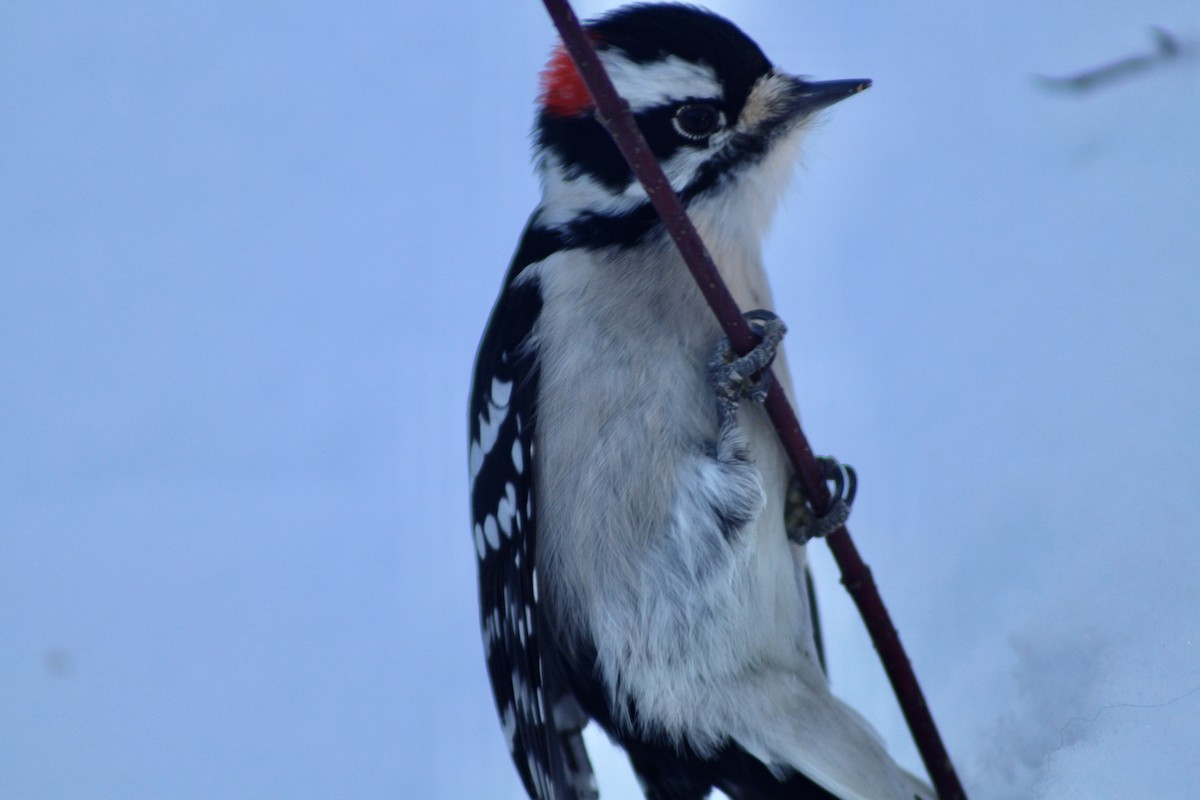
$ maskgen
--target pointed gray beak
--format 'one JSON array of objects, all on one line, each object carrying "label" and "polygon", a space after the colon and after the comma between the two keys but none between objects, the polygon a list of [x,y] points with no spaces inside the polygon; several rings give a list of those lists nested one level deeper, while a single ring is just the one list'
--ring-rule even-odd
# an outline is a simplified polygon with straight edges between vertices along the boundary
[{"label": "pointed gray beak", "polygon": [[869,79],[836,80],[828,81],[808,81],[794,77],[794,93],[790,99],[795,116],[807,116],[861,92],[870,87],[873,82]]}]

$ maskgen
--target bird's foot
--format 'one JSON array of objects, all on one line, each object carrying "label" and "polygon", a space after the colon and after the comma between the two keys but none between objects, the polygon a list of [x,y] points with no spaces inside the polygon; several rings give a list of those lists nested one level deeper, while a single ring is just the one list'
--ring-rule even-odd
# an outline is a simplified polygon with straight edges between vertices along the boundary
[{"label": "bird's foot", "polygon": [[785,506],[785,524],[790,539],[800,545],[812,539],[824,537],[840,528],[848,519],[857,489],[857,474],[851,466],[840,464],[836,459],[829,457],[818,457],[823,480],[832,484],[830,505],[825,514],[818,517],[809,506],[796,476],[792,477]]},{"label": "bird's foot", "polygon": [[786,326],[772,311],[756,310],[745,314],[746,321],[761,341],[745,356],[737,356],[726,337],[721,339],[714,348],[708,363],[710,383],[716,396],[719,422],[722,428],[732,421],[739,402],[744,397],[759,403],[765,401],[769,388],[769,375],[766,371],[774,359],[781,341],[786,331]]}]

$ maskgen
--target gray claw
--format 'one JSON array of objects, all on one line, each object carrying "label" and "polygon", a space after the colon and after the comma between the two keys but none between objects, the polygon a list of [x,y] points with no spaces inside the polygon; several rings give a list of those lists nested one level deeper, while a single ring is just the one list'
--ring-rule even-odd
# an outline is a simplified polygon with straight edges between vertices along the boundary
[{"label": "gray claw", "polygon": [[793,478],[795,486],[789,488],[788,502],[793,503],[793,492],[801,497],[801,504],[789,506],[792,516],[787,525],[789,538],[801,544],[811,539],[825,537],[844,525],[849,516],[857,489],[857,474],[851,466],[840,464],[835,458],[819,456],[818,461],[822,469],[822,479],[834,483],[829,510],[818,518],[802,498],[797,480]]},{"label": "gray claw", "polygon": [[786,331],[786,326],[774,313],[764,310],[754,310],[744,315],[752,330],[760,337],[759,343],[745,356],[737,357],[726,338],[721,339],[714,348],[708,363],[710,378],[717,399],[719,420],[723,426],[734,414],[741,398],[746,397],[759,404],[765,400],[769,389],[769,373],[763,373],[775,357],[778,347]]}]

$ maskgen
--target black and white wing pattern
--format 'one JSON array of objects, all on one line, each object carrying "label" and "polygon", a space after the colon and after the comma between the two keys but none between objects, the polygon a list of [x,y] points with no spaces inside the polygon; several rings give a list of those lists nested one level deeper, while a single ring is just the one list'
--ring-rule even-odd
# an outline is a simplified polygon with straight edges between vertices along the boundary
[{"label": "black and white wing pattern", "polygon": [[469,411],[472,524],[478,562],[482,630],[488,671],[502,727],[512,756],[529,796],[537,800],[582,800],[595,796],[594,783],[580,733],[584,720],[568,712],[575,708],[553,654],[540,648],[543,627],[538,604],[534,486],[534,439],[538,377],[537,357],[528,340],[543,306],[538,280],[522,271],[551,252],[549,235],[531,227],[525,233],[483,337],[476,362]]}]

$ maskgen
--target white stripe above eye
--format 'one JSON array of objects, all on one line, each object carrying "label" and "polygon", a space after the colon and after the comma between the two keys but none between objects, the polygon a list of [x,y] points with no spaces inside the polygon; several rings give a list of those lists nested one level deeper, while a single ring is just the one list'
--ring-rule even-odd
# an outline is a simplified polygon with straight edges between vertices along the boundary
[{"label": "white stripe above eye", "polygon": [[600,56],[617,90],[636,113],[672,100],[679,101],[689,98],[721,99],[723,95],[721,85],[712,68],[706,65],[694,63],[673,55],[658,61],[647,63],[636,63],[617,50],[602,50]]}]

